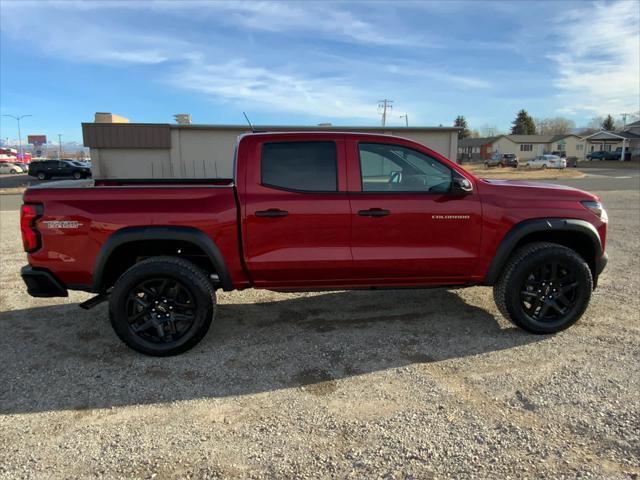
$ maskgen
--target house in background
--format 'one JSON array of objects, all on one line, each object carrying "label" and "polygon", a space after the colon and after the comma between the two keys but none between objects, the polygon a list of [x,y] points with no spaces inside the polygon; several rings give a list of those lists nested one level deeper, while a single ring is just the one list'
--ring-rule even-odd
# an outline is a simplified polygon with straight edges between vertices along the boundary
[{"label": "house in background", "polygon": [[638,120],[626,126],[623,130],[625,132],[640,136],[640,120]]},{"label": "house in background", "polygon": [[571,157],[584,158],[584,143],[579,135],[571,134],[561,134],[557,135],[506,135],[497,138],[493,145],[493,152],[501,154],[516,154],[520,161],[525,161],[530,160],[537,156],[545,153],[558,152],[564,152],[567,157]]},{"label": "house in background", "polygon": [[623,132],[615,132],[603,130],[592,134],[584,138],[585,145],[588,153],[599,151],[611,152],[623,147],[627,151],[631,152],[631,157],[636,159],[640,154],[640,135],[631,132],[634,129],[640,129],[640,125],[634,126],[636,122],[630,124]]},{"label": "house in background", "polygon": [[459,141],[458,148],[458,158],[462,160],[480,161],[490,158],[494,153],[503,154],[516,154],[520,161],[530,160],[539,155],[554,152],[564,152],[567,157],[576,157],[580,159],[584,158],[585,152],[585,143],[582,138],[574,134],[561,134],[557,135],[504,135],[496,137],[478,138],[466,138]]},{"label": "house in background", "polygon": [[492,145],[497,137],[486,137],[482,138],[464,138],[458,141],[458,161],[464,161],[485,160],[491,157],[492,153]]}]

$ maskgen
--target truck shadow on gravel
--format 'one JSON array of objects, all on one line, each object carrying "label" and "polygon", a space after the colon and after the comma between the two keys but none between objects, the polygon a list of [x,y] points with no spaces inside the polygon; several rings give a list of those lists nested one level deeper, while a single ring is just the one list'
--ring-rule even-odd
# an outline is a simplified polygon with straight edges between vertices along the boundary
[{"label": "truck shadow on gravel", "polygon": [[55,305],[0,313],[0,414],[100,408],[223,397],[303,387],[306,393],[319,396],[330,395],[340,388],[340,379],[421,363],[435,362],[513,348],[545,339],[514,328],[502,328],[491,313],[466,303],[458,294],[445,290],[401,290],[331,292],[252,304],[221,304],[215,321],[206,338],[192,350],[178,357],[160,358],[145,357],[126,348],[111,330],[105,305],[87,312],[74,305]]}]

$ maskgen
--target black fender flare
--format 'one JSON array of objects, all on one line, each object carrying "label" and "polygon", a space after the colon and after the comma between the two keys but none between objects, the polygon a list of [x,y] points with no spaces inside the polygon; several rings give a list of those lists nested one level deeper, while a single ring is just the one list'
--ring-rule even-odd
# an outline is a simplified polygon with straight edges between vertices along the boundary
[{"label": "black fender flare", "polygon": [[[484,283],[486,285],[494,285],[497,281],[500,274],[508,259],[518,243],[524,237],[533,233],[558,231],[567,232],[574,232],[586,235],[591,241],[594,247],[595,257],[594,262],[604,255],[601,240],[597,229],[590,223],[586,221],[577,219],[553,218],[541,218],[537,219],[526,220],[513,226],[504,237],[501,242],[487,271]],[[599,274],[599,268],[595,268],[594,277]]]},{"label": "black fender flare", "polygon": [[103,277],[109,258],[116,248],[128,243],[149,240],[177,240],[191,243],[203,250],[215,267],[222,286],[225,291],[233,289],[232,280],[221,253],[211,238],[202,231],[192,227],[170,226],[148,226],[144,227],[126,227],[116,231],[108,237],[102,246],[96,258],[93,273],[93,292],[100,292],[104,291]]}]

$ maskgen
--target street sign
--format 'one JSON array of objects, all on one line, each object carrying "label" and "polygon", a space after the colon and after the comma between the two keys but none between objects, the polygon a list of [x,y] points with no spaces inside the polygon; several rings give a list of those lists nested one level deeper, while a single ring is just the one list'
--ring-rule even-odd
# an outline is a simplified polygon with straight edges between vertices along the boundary
[{"label": "street sign", "polygon": [[34,146],[46,144],[47,140],[46,135],[28,135],[28,143],[34,145]]}]

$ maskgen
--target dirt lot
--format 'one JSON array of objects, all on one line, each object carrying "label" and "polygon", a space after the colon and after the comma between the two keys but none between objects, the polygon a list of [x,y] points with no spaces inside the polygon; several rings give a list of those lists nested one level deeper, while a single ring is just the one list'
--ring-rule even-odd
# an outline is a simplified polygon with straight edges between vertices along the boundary
[{"label": "dirt lot", "polygon": [[428,478],[637,478],[640,473],[640,295],[640,194],[634,190],[601,192],[612,219],[608,247],[610,262],[584,318],[572,328],[556,336],[533,336],[514,328],[496,312],[489,288],[288,294],[253,291],[220,295],[218,317],[207,337],[194,351],[167,360],[143,357],[125,348],[110,330],[104,305],[86,313],[74,304],[88,297],[75,293],[68,299],[34,299],[26,296],[17,272],[26,260],[20,250],[17,212],[2,212],[0,236],[1,261],[0,326],[0,478]]}]

